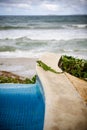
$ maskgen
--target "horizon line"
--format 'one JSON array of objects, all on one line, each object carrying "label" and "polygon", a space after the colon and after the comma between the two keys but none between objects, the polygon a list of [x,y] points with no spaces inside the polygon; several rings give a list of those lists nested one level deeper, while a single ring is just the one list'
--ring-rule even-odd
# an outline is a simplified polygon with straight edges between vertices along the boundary
[{"label": "horizon line", "polygon": [[0,15],[1,16],[86,16],[87,14],[59,14],[61,15],[53,14],[48,14],[42,15],[44,14],[40,15],[39,14],[35,15],[34,14],[32,15],[20,15],[22,14],[18,15],[13,15],[15,14],[11,15],[7,14],[9,15],[5,14],[2,14],[4,15]]}]

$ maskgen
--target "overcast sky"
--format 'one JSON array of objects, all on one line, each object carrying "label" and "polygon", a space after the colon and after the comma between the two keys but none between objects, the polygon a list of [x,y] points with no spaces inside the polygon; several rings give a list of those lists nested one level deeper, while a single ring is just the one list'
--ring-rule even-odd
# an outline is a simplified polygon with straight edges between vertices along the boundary
[{"label": "overcast sky", "polygon": [[0,0],[0,15],[51,15],[49,14],[54,15],[52,14],[59,15],[63,15],[78,14],[87,14],[87,0]]}]

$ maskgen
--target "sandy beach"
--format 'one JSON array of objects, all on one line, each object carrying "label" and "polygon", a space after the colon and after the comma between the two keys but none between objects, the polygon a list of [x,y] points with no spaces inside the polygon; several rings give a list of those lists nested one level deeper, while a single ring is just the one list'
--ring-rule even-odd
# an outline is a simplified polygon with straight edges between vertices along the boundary
[{"label": "sandy beach", "polygon": [[26,77],[31,78],[36,74],[36,60],[38,59],[34,58],[0,58],[0,71],[4,71],[13,72],[11,73],[16,74],[22,77]]}]

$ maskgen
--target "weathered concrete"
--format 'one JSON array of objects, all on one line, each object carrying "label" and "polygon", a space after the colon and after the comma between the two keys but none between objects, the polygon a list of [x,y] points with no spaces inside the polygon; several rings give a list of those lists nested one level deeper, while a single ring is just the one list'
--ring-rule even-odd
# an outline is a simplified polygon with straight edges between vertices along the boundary
[{"label": "weathered concrete", "polygon": [[[73,86],[73,85],[64,73],[60,74],[56,74],[49,71],[45,71],[40,67],[37,64],[37,73],[43,85],[46,99],[46,108],[45,119],[44,130],[87,130],[87,107],[79,94]],[[46,53],[45,55],[40,58],[40,60],[41,60],[49,66],[50,66],[54,69],[60,72],[62,71],[58,68],[58,61],[60,57],[59,55],[50,53]]]},{"label": "weathered concrete", "polygon": [[79,93],[87,105],[87,81],[81,79],[71,75],[69,73],[65,73],[65,74],[71,82],[76,89]]}]

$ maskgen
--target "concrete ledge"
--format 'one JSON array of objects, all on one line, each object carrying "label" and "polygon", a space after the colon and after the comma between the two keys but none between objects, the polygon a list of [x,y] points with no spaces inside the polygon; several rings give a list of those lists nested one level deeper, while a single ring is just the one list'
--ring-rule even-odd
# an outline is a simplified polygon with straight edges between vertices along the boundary
[{"label": "concrete ledge", "polygon": [[[46,106],[45,121],[44,130],[87,130],[87,108],[83,100],[79,94],[76,90],[71,82],[64,73],[60,74],[56,74],[49,71],[45,71],[40,67],[37,64],[37,73],[42,83],[44,89],[46,101]],[[41,60],[49,66],[56,70],[57,71],[61,72],[61,71],[58,67],[58,61],[60,57],[59,55],[51,53],[47,53],[41,57],[40,60]]]}]

